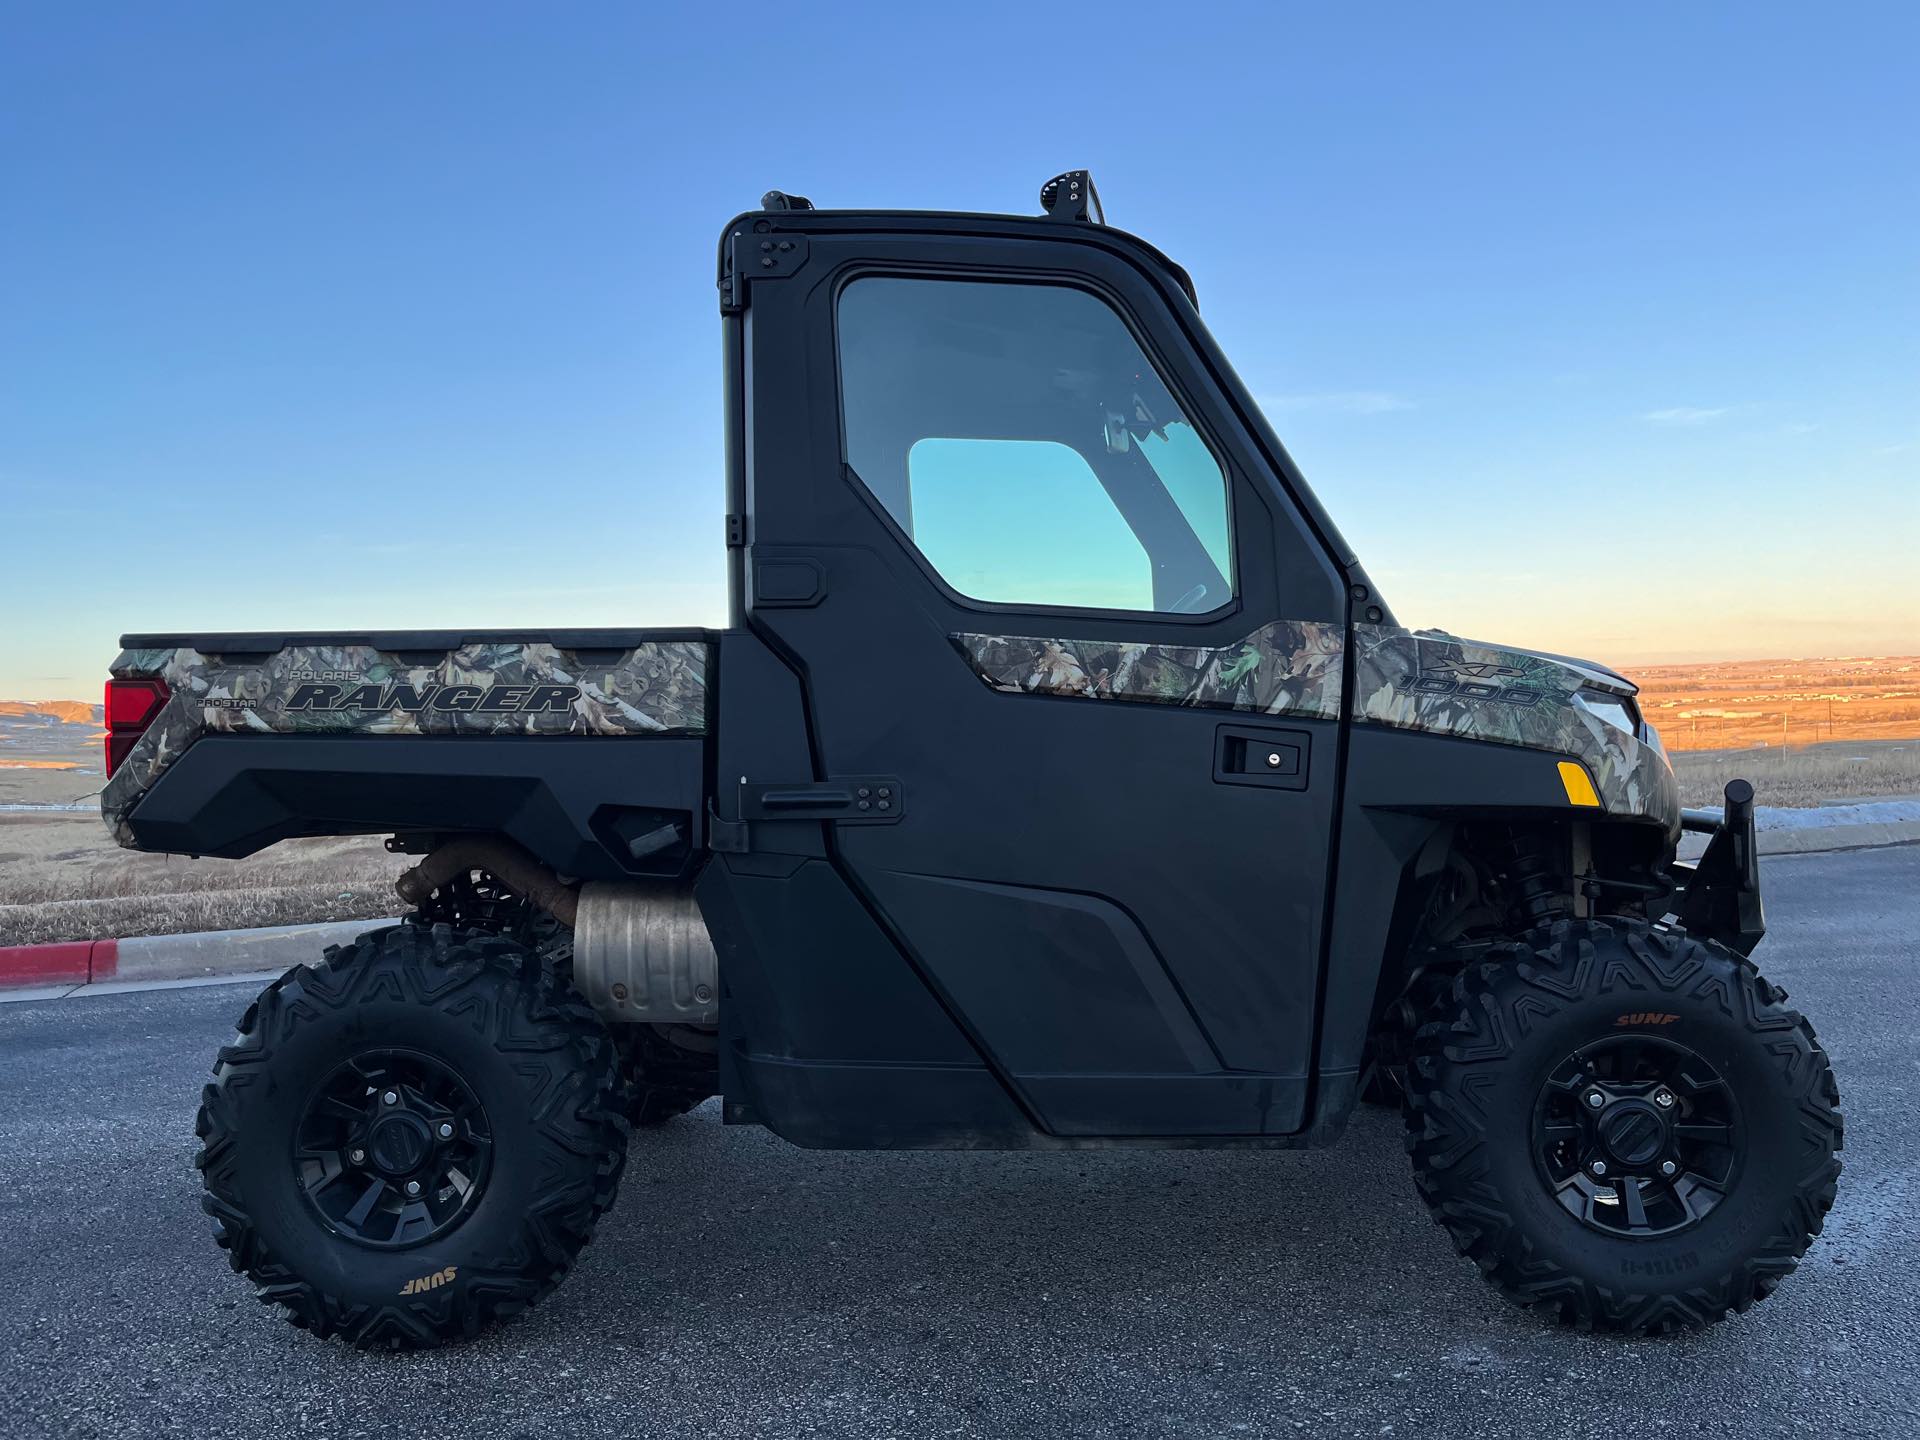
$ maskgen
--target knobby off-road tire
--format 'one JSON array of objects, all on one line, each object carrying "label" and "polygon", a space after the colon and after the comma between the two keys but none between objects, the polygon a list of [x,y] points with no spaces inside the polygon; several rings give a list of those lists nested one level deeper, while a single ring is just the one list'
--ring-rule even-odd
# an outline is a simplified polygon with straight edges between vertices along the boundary
[{"label": "knobby off-road tire", "polygon": [[[1461,971],[1440,1018],[1418,1031],[1408,1075],[1407,1142],[1420,1192],[1459,1250],[1509,1299],[1583,1328],[1639,1333],[1702,1328],[1767,1296],[1803,1255],[1835,1199],[1843,1132],[1837,1085],[1811,1027],[1750,964],[1715,944],[1640,923],[1561,921],[1521,942],[1499,946]],[[1679,1059],[1680,1078],[1665,1100],[1676,1120],[1729,1118],[1726,1134],[1738,1136],[1723,1198],[1691,1187],[1681,1158],[1681,1189],[1663,1188],[1657,1158],[1644,1163],[1650,1179],[1632,1182],[1641,1218],[1678,1222],[1627,1234],[1626,1192],[1587,1191],[1585,1220],[1567,1208],[1567,1180],[1556,1196],[1553,1164],[1584,1141],[1553,1141],[1556,1105],[1614,1105],[1569,1077],[1611,1046],[1641,1057],[1625,1063],[1648,1075],[1646,1055]],[[1612,1134],[1629,1136],[1648,1123],[1642,1100],[1630,1099]],[[1713,1135],[1711,1122],[1686,1128]],[[1691,1219],[1680,1211],[1712,1206]]]},{"label": "knobby off-road tire", "polygon": [[[401,924],[328,950],[321,966],[299,966],[269,986],[243,1016],[234,1042],[221,1051],[197,1119],[205,1208],[229,1259],[293,1324],[367,1348],[413,1348],[466,1337],[533,1304],[560,1282],[614,1197],[627,1151],[627,1097],[608,1030],[547,958],[501,937]],[[428,1114],[427,1135],[442,1112],[449,1128],[482,1133],[459,1162],[479,1184],[457,1198],[459,1211],[415,1244],[403,1227],[373,1248],[356,1237],[352,1218],[325,1217],[307,1182],[316,1170],[305,1143],[331,1122],[316,1094],[337,1096],[364,1091],[377,1123],[385,1093],[377,1059],[370,1086],[358,1080],[368,1055],[393,1057],[394,1075],[411,1074],[473,1104]],[[396,1113],[413,1104],[413,1092],[396,1080]],[[393,1207],[402,1207],[403,1179],[393,1184]],[[343,1176],[352,1197],[362,1178]],[[345,1146],[326,1165],[347,1163]]]},{"label": "knobby off-road tire", "polygon": [[1409,978],[1400,996],[1389,1006],[1373,1034],[1360,1084],[1360,1101],[1368,1106],[1403,1111],[1406,1098],[1406,1073],[1417,1031],[1429,1021],[1437,1006],[1450,994],[1456,967],[1446,964],[1442,955],[1429,957]]}]

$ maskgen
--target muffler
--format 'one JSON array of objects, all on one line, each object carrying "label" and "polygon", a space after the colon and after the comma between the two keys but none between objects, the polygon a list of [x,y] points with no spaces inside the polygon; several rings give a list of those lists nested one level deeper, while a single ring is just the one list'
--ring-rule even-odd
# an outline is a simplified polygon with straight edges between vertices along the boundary
[{"label": "muffler", "polygon": [[611,1022],[714,1026],[719,1020],[718,960],[707,929],[689,888],[663,884],[589,882],[580,887],[574,926],[573,969],[575,987]]}]

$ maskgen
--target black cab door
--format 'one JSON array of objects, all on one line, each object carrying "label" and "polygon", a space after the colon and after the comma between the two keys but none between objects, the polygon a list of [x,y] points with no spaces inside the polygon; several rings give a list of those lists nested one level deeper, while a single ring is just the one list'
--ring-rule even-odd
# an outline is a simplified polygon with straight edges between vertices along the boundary
[{"label": "black cab door", "polygon": [[1175,272],[1144,245],[1096,226],[956,217],[852,216],[782,215],[779,230],[734,238],[746,305],[741,404],[749,528],[742,581],[746,622],[803,677],[816,779],[852,785],[859,822],[828,826],[831,860],[1039,1126],[1058,1136],[1259,1135],[1300,1128],[1311,1064],[1338,776],[1347,608],[1343,580],[1261,450],[1239,385],[1219,360]]}]

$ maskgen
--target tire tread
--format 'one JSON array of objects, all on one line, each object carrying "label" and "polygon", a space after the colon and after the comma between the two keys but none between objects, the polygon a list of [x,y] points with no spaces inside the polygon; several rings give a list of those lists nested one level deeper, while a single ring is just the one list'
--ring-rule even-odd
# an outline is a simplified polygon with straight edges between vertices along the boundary
[{"label": "tire tread", "polygon": [[[502,937],[404,925],[368,932],[345,946],[329,946],[317,965],[298,965],[269,985],[241,1017],[235,1039],[220,1050],[196,1120],[204,1208],[232,1269],[253,1281],[260,1301],[281,1308],[291,1323],[321,1336],[338,1335],[358,1348],[420,1348],[471,1335],[538,1302],[563,1279],[617,1193],[629,1131],[627,1086],[607,1029],[553,959]],[[545,1137],[573,1160],[543,1176],[544,1189],[510,1244],[482,1270],[454,1285],[373,1305],[349,1304],[306,1277],[265,1244],[239,1190],[236,1160],[248,1089],[264,1081],[278,1045],[300,1026],[379,994],[472,1017],[520,1074],[538,1083],[533,1097]]]},{"label": "tire tread", "polygon": [[[1763,1299],[1796,1267],[1835,1201],[1844,1133],[1837,1083],[1811,1026],[1744,957],[1682,933],[1635,922],[1561,920],[1520,940],[1502,942],[1459,972],[1437,1018],[1421,1026],[1414,1036],[1405,1103],[1406,1143],[1421,1196],[1460,1253],[1475,1262],[1485,1279],[1516,1303],[1580,1328],[1643,1334],[1702,1329]],[[1613,987],[1710,997],[1779,1061],[1783,1077],[1798,1093],[1803,1163],[1791,1201],[1766,1239],[1728,1273],[1683,1290],[1635,1292],[1612,1289],[1543,1258],[1484,1173],[1488,1135],[1474,1099],[1530,1026],[1549,1020],[1567,1003]]]}]

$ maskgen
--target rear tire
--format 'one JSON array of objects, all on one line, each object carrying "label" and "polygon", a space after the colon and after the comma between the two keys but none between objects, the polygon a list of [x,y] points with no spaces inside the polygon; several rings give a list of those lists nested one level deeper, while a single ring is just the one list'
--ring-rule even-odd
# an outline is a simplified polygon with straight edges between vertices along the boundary
[{"label": "rear tire", "polygon": [[1509,1299],[1583,1328],[1639,1333],[1702,1328],[1763,1298],[1795,1267],[1834,1202],[1843,1134],[1835,1078],[1810,1026],[1752,966],[1716,944],[1639,923],[1561,921],[1521,942],[1497,945],[1461,970],[1440,1019],[1419,1029],[1407,1075],[1407,1142],[1420,1192],[1458,1249]]},{"label": "rear tire", "polygon": [[626,1091],[606,1027],[546,958],[502,937],[400,925],[331,949],[320,967],[299,966],[269,986],[242,1018],[235,1041],[221,1051],[198,1116],[205,1207],[229,1259],[294,1325],[365,1348],[415,1348],[466,1337],[537,1302],[563,1278],[615,1194],[627,1150]]}]

